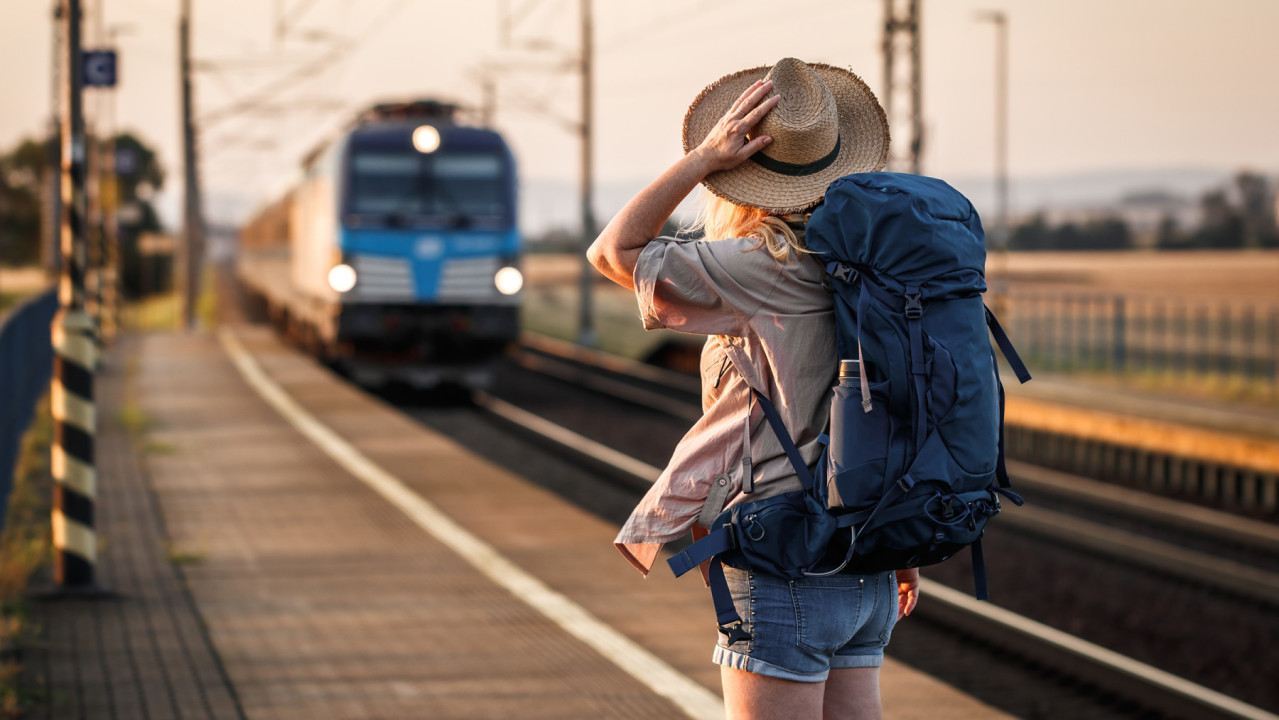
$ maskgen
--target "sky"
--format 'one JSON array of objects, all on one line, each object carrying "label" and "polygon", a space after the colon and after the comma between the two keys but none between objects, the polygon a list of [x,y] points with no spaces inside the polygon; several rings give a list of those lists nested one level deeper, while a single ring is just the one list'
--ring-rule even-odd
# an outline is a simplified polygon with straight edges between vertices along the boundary
[{"label": "sky", "polygon": [[[1117,171],[1174,172],[1187,169],[1279,171],[1279,42],[1279,1],[1258,0],[921,0],[924,143],[923,172],[940,177],[984,178],[995,171],[995,29],[978,11],[1001,9],[1009,18],[1009,165],[1015,184],[1037,178]],[[436,96],[478,106],[482,68],[496,67],[497,127],[509,139],[536,207],[538,222],[574,222],[580,143],[572,127],[580,117],[580,78],[572,69],[581,41],[580,0],[192,0],[197,118],[201,119],[202,176],[211,213],[224,220],[280,193],[295,178],[300,158],[363,107],[379,100]],[[635,190],[679,158],[682,114],[701,88],[725,74],[790,56],[849,67],[882,93],[882,0],[763,2],[756,0],[593,0],[595,175],[601,187],[598,214],[606,219]],[[86,0],[86,45],[106,45],[101,28],[115,31],[122,79],[116,98],[117,123],[155,144],[169,172],[168,206],[180,193],[177,39],[178,0],[100,0]],[[0,150],[46,127],[51,110],[52,0],[0,0]],[[91,91],[85,105],[107,127],[108,105]],[[500,41],[502,7],[512,19],[509,44]],[[276,33],[279,10],[288,21],[283,34]]]}]

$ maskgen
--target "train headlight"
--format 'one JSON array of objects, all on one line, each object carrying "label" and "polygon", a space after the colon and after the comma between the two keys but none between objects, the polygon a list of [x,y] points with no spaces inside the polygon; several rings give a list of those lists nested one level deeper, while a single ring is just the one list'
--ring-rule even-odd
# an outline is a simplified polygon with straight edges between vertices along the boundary
[{"label": "train headlight", "polygon": [[516,295],[522,288],[524,279],[520,270],[514,267],[507,266],[500,269],[495,276],[495,284],[499,292],[505,295]]},{"label": "train headlight", "polygon": [[357,277],[355,270],[350,265],[344,264],[338,264],[331,269],[328,274],[328,282],[330,287],[335,291],[339,293],[346,293],[355,287]]},{"label": "train headlight", "polygon": [[431,153],[438,149],[440,142],[440,135],[438,131],[435,127],[428,125],[423,125],[415,129],[412,136],[413,145],[420,153]]}]

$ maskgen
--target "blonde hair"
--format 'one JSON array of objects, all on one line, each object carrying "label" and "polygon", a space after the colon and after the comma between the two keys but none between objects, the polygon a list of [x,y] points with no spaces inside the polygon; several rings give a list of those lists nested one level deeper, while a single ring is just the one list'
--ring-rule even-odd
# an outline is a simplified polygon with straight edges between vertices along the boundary
[{"label": "blonde hair", "polygon": [[803,227],[810,213],[803,213],[780,216],[774,215],[763,209],[736,204],[711,193],[706,193],[701,208],[691,227],[694,231],[701,230],[707,239],[741,238],[752,237],[760,241],[752,250],[765,248],[777,262],[787,262],[793,254],[810,253],[804,242]]}]

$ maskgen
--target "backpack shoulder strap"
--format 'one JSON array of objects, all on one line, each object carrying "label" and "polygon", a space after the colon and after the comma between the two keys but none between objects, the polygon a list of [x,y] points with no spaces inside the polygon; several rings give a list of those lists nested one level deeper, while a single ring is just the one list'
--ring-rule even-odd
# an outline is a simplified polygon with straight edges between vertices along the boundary
[{"label": "backpack shoulder strap", "polygon": [[752,387],[752,393],[758,402],[781,445],[803,485],[804,489],[811,492],[814,488],[815,481],[811,472],[804,461],[799,451],[775,408],[765,395]]}]

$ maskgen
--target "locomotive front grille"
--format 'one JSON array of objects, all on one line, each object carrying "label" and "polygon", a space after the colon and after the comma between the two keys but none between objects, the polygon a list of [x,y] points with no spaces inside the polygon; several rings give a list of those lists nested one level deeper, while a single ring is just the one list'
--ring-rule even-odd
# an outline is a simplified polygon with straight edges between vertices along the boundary
[{"label": "locomotive front grille", "polygon": [[479,258],[449,260],[444,263],[439,286],[439,300],[444,301],[471,300],[493,298],[499,295],[494,283],[494,276],[501,267],[499,257],[483,257]]},{"label": "locomotive front grille", "polygon": [[408,259],[370,256],[357,256],[352,259],[357,278],[357,283],[354,289],[356,296],[363,300],[394,301],[410,301],[415,297],[412,269]]}]

